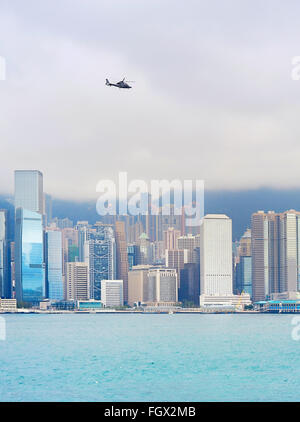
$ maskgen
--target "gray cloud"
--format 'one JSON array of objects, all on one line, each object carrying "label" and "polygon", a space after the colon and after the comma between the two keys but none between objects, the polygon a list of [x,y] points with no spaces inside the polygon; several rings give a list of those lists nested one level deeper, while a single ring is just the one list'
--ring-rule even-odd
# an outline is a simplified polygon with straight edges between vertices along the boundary
[{"label": "gray cloud", "polygon": [[[281,187],[300,187],[299,167],[300,143],[299,113],[300,109],[300,83],[291,79],[291,58],[300,54],[298,18],[300,7],[297,1],[187,1],[178,0],[124,1],[74,1],[2,0],[0,22],[0,55],[7,59],[7,80],[0,83],[0,137],[1,143],[0,192],[11,192],[13,187],[13,169],[18,168],[37,168],[43,171],[46,190],[55,196],[70,198],[96,198],[95,187],[100,178],[116,178],[118,171],[128,171],[129,178],[193,178],[204,179],[208,188],[248,189],[262,186]],[[136,81],[133,91],[125,92],[106,87],[104,83],[106,77],[117,80],[125,76]]]}]

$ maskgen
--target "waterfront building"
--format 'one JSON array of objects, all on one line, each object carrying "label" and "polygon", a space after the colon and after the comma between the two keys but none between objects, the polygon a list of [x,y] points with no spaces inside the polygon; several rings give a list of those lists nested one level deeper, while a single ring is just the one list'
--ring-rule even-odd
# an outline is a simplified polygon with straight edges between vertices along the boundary
[{"label": "waterfront building", "polygon": [[291,210],[280,213],[259,211],[252,215],[252,277],[253,299],[255,302],[262,301],[269,298],[273,293],[294,292],[300,291],[300,235],[300,213],[294,210]]},{"label": "waterfront building", "polygon": [[86,300],[90,299],[89,277],[89,273],[88,264],[80,262],[71,262],[66,265],[66,299],[68,301]]},{"label": "waterfront building", "polygon": [[45,277],[44,256],[43,229],[42,214],[21,208],[16,208],[16,214],[15,237],[15,267],[16,289],[16,296],[18,301],[37,303],[45,298]]},{"label": "waterfront building", "polygon": [[201,295],[214,295],[221,296],[232,295],[232,221],[228,216],[220,214],[209,214],[204,217],[200,230],[200,291]]},{"label": "waterfront building", "polygon": [[14,299],[8,298],[10,299],[4,298],[0,298],[0,312],[16,312],[17,310],[17,303],[16,299]]},{"label": "waterfront building", "polygon": [[123,294],[124,290],[123,284],[123,280],[102,280],[101,285],[101,301],[105,307],[119,307],[124,305],[124,298]]},{"label": "waterfront building", "polygon": [[175,269],[162,268],[150,268],[148,271],[148,281],[146,287],[145,298],[145,302],[152,302],[160,303],[165,302],[174,303],[178,302],[178,280],[177,273]]},{"label": "waterfront building", "polygon": [[45,234],[45,245],[46,267],[46,277],[47,297],[51,300],[64,300],[63,275],[62,248],[62,235],[61,231],[57,230],[47,230]]},{"label": "waterfront building", "polygon": [[77,309],[81,311],[93,311],[100,310],[104,307],[103,306],[102,302],[97,300],[92,299],[87,301],[79,300],[77,302]]},{"label": "waterfront building", "polygon": [[136,303],[141,303],[145,302],[147,298],[146,296],[148,277],[148,270],[152,267],[149,265],[138,265],[132,267],[128,274],[128,303],[131,307]]}]

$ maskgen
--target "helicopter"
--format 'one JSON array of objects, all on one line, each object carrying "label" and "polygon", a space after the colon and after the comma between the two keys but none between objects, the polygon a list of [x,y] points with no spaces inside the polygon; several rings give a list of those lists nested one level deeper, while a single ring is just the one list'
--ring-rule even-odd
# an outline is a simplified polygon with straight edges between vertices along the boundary
[{"label": "helicopter", "polygon": [[106,85],[108,86],[112,86],[125,89],[131,89],[132,87],[127,83],[128,82],[132,82],[134,81],[129,81],[128,80],[126,83],[125,78],[122,78],[124,79],[116,83],[110,83],[108,79],[106,79]]}]

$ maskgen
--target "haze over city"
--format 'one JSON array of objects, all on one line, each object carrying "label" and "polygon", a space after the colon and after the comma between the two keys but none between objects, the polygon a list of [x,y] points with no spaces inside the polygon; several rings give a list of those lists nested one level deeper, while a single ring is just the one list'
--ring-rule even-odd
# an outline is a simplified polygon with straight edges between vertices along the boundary
[{"label": "haze over city", "polygon": [[[99,179],[117,179],[118,171],[128,171],[129,179],[204,179],[206,189],[244,190],[265,187],[285,189],[299,187],[299,139],[300,83],[291,79],[292,58],[300,54],[298,20],[300,5],[295,1],[248,1],[206,2],[152,1],[147,3],[138,1],[67,1],[49,2],[2,0],[0,22],[0,55],[7,60],[7,79],[0,82],[0,135],[3,164],[0,168],[0,193],[13,194],[13,169],[41,169],[45,175],[45,190],[56,197],[71,199],[93,199],[97,197],[95,190]],[[106,77],[115,82],[125,77],[136,82],[128,93],[104,86]]]}]

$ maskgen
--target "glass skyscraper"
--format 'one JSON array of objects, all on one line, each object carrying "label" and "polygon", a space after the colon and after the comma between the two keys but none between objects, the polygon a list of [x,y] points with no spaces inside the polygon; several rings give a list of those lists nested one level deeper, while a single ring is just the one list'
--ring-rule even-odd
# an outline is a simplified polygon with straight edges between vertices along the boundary
[{"label": "glass skyscraper", "polygon": [[16,208],[16,214],[15,237],[15,267],[16,289],[17,301],[31,302],[35,303],[45,299],[45,276],[44,259],[43,234],[42,215],[22,208]]},{"label": "glass skyscraper", "polygon": [[41,172],[37,170],[16,170],[15,173],[15,209],[19,208],[23,208],[27,210],[43,214],[44,203],[43,186],[43,176]]},{"label": "glass skyscraper", "polygon": [[85,260],[89,265],[90,297],[97,300],[101,300],[101,280],[111,280],[115,279],[116,273],[116,246],[113,228],[111,226],[102,224],[96,224],[95,229],[90,230],[88,233],[88,239],[85,243]]},{"label": "glass skyscraper", "polygon": [[62,261],[62,233],[59,231],[47,231],[45,234],[45,244],[46,266],[46,289],[47,297],[51,300],[63,300],[64,296],[63,288]]},{"label": "glass skyscraper", "polygon": [[8,230],[8,214],[7,210],[0,210],[0,297],[9,298],[11,297],[11,287],[10,276],[9,257],[9,253]]}]

